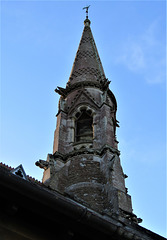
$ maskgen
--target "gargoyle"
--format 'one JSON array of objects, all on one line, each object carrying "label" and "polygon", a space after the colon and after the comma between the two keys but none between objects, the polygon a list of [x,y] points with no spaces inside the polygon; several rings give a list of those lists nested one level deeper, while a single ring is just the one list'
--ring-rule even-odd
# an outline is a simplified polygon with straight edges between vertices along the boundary
[{"label": "gargoyle", "polygon": [[65,98],[67,94],[67,90],[64,88],[58,87],[55,89],[55,93],[56,91],[57,93]]},{"label": "gargoyle", "polygon": [[49,162],[42,160],[38,160],[40,161],[35,162],[35,165],[45,170],[47,170],[48,169],[50,164],[49,163]]},{"label": "gargoyle", "polygon": [[109,79],[103,79],[105,80],[101,80],[101,85],[102,83],[103,90],[107,90],[111,81],[107,80]]}]

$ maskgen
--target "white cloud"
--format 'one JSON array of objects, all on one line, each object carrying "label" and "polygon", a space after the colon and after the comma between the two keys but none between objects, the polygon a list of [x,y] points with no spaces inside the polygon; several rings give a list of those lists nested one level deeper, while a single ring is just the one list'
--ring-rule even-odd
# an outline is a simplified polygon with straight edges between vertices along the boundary
[{"label": "white cloud", "polygon": [[[145,29],[144,33],[137,37],[135,36],[131,36],[131,38],[126,41],[120,50],[121,52],[120,56],[116,59],[116,64],[120,64],[120,63],[124,65],[131,71],[138,74],[141,74],[143,79],[145,79],[147,83],[152,84],[158,84],[164,82],[165,82],[166,69],[165,50],[165,40],[163,44],[163,40],[159,35],[160,22],[161,21],[157,20],[153,22],[152,22],[149,27]],[[164,37],[165,39],[165,34]]]},{"label": "white cloud", "polygon": [[137,43],[129,41],[128,46],[126,47],[124,47],[124,53],[123,55],[118,57],[117,60],[118,63],[122,63],[128,67],[129,69],[130,70],[135,72],[139,70],[144,68],[145,67],[145,63],[144,54],[142,47]]}]

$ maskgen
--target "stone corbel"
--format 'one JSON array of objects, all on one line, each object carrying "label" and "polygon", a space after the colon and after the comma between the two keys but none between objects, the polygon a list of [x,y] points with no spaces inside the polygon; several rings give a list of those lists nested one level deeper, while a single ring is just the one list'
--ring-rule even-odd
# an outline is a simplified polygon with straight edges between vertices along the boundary
[{"label": "stone corbel", "polygon": [[120,209],[121,211],[121,215],[125,218],[137,224],[142,222],[142,219],[137,217],[136,215],[130,212],[126,211],[122,209]]}]

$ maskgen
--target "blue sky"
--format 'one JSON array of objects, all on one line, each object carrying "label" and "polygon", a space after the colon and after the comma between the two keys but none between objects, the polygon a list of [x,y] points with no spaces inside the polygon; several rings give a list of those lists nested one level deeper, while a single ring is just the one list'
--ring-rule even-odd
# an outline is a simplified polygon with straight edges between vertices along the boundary
[{"label": "blue sky", "polygon": [[117,131],[117,136],[121,153],[121,162],[125,173],[130,177],[125,181],[132,199],[134,213],[143,219],[143,226],[166,237],[166,211],[165,207],[166,188],[165,184],[166,160],[166,111],[165,101],[166,93],[166,51],[165,47],[166,41],[165,29],[166,15],[166,8],[165,1],[1,1],[1,142],[0,161],[14,167],[22,163],[27,174],[41,180],[42,176],[42,170],[35,166],[35,162],[40,159],[46,159],[48,153],[52,153],[54,132],[56,125],[56,116],[59,97],[53,90],[58,86],[66,87],[83,29],[83,22],[85,18],[85,13],[82,9],[87,3],[91,5],[89,15],[91,22],[91,27],[106,76],[111,81],[110,88],[116,96],[118,107],[117,118],[120,122],[120,127]]}]

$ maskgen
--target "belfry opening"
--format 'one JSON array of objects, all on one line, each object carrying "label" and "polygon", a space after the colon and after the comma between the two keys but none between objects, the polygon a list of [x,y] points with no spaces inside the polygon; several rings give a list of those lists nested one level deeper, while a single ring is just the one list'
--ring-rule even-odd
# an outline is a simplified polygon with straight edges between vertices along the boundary
[{"label": "belfry opening", "polygon": [[91,115],[91,112],[84,109],[81,112],[76,114],[76,118],[78,115],[78,117],[75,123],[75,142],[92,142],[93,140],[93,119]]}]

